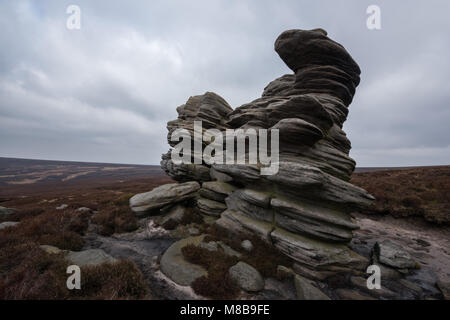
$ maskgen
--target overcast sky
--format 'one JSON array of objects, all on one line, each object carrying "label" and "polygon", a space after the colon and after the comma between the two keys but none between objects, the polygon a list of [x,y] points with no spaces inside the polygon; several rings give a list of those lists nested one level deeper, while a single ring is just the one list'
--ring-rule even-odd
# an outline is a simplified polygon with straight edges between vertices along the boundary
[{"label": "overcast sky", "polygon": [[[189,96],[211,91],[218,93],[235,108],[260,96],[265,85],[277,77],[290,72],[273,49],[274,40],[283,30],[296,28],[309,29],[320,27],[326,29],[330,37],[344,45],[362,69],[362,79],[344,127],[353,147],[351,154],[360,166],[394,166],[450,164],[450,1],[384,1],[378,0],[330,1],[262,1],[204,0],[181,1],[43,0],[1,0],[0,9],[0,156],[30,158],[122,163],[159,164],[161,153],[168,151],[166,122],[176,118],[176,107],[184,103]],[[81,7],[81,30],[68,30],[66,9],[71,3]],[[368,30],[366,8],[374,3],[381,8],[381,30]]]}]

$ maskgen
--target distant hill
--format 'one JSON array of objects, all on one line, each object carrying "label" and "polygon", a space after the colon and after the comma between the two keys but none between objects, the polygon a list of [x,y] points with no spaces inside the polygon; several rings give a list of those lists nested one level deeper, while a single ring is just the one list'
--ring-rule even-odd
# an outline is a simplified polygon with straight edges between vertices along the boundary
[{"label": "distant hill", "polygon": [[132,180],[151,178],[157,176],[164,176],[165,174],[159,166],[145,165],[113,164],[63,161],[37,160],[9,158],[0,158],[0,196],[6,197],[9,194],[17,194],[20,192],[27,194],[49,190],[80,188],[84,185],[88,186],[101,185],[107,183],[119,183]]}]

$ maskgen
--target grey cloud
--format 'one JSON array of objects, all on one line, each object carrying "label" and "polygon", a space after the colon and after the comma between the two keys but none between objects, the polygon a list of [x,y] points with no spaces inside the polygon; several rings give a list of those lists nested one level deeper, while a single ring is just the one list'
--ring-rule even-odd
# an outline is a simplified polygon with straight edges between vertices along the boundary
[{"label": "grey cloud", "polygon": [[[277,77],[290,72],[273,50],[273,41],[284,29],[324,27],[333,39],[343,44],[362,67],[362,81],[352,105],[345,129],[353,145],[352,155],[360,166],[449,164],[450,146],[448,139],[450,64],[448,59],[450,24],[447,17],[450,10],[450,2],[434,0],[425,2],[351,0],[344,3],[330,0],[306,1],[271,1],[267,0],[235,1],[97,1],[17,0],[0,3],[0,44],[3,49],[0,56],[0,155],[53,159],[158,164],[160,155],[167,150],[165,122],[176,117],[175,108],[192,95],[214,90],[235,107],[258,97],[267,83]],[[77,3],[82,9],[82,30],[70,31],[65,28],[67,5]],[[378,4],[382,11],[382,31],[369,31],[365,25],[368,4]]]}]

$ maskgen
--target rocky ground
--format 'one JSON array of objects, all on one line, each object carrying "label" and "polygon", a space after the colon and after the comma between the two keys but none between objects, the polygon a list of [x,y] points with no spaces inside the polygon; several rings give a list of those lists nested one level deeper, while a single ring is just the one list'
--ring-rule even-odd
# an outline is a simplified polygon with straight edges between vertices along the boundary
[{"label": "rocky ground", "polygon": [[[291,278],[289,269],[291,261],[281,260],[288,267],[268,266],[277,270],[266,272],[267,265],[260,265],[259,261],[244,259],[253,265],[260,275],[265,272],[271,276],[255,276],[251,285],[259,284],[259,291],[255,292],[240,289],[232,298],[255,299],[279,299],[324,298],[315,288],[332,299],[443,299],[448,289],[450,257],[450,227],[428,222],[421,217],[398,217],[387,214],[375,214],[370,211],[365,213],[353,213],[355,220],[360,229],[355,231],[351,245],[352,249],[368,259],[372,257],[372,250],[376,242],[390,241],[407,251],[413,260],[420,264],[420,269],[414,269],[407,275],[386,269],[387,280],[382,276],[381,284],[384,296],[376,290],[367,290],[360,278],[356,279],[334,277],[323,281],[315,281],[313,287],[303,283],[313,293],[303,294],[301,281]],[[87,252],[80,255],[67,255],[83,266],[83,261],[93,263],[97,262],[129,260],[133,261],[142,275],[149,293],[141,298],[183,299],[187,298],[204,299],[209,297],[198,294],[191,286],[177,284],[161,271],[161,258],[168,248],[181,239],[196,237],[201,234],[214,234],[215,239],[223,235],[209,228],[216,218],[206,218],[201,223],[193,222],[192,217],[182,222],[168,223],[169,219],[167,214],[137,219],[137,229],[131,232],[121,232],[108,235],[101,235],[100,226],[92,222],[93,213],[90,224],[82,234],[83,244],[81,248],[74,248],[73,252]],[[96,191],[84,192],[73,191],[68,195],[53,195],[57,201],[51,201],[52,195],[33,197],[19,197],[3,204],[13,204],[18,210],[30,215],[30,207],[39,208],[44,212],[72,212],[81,206],[89,205],[102,212],[102,202],[110,202],[117,206],[117,199],[122,195],[130,194],[130,189],[146,191],[151,188],[149,179],[146,183],[130,181],[111,191],[113,185],[106,185]],[[239,254],[247,254],[249,246],[261,245],[261,243],[243,244],[230,243]],[[15,233],[25,219],[22,217],[12,222],[19,223],[10,229]],[[41,254],[45,256],[45,252],[59,252],[54,247],[44,246]],[[1,260],[6,248],[4,241],[0,255],[0,266],[5,267]],[[36,239],[38,245],[48,245],[45,239]],[[191,265],[183,255],[179,253],[178,258],[184,260],[185,265]],[[0,231],[0,238],[5,238],[6,228]],[[162,184],[164,180],[156,178],[153,183]],[[9,276],[2,268],[2,280]],[[68,204],[65,209],[55,210],[63,204]],[[214,250],[215,246],[207,243],[206,247]],[[2,214],[9,213],[15,212],[10,210],[2,210]],[[7,219],[4,215],[1,221],[3,226]],[[436,168],[427,168],[431,175]],[[197,265],[199,270],[205,269],[202,265]],[[167,229],[157,224],[165,224]],[[221,242],[229,242],[226,237]],[[35,297],[44,296],[42,292]],[[378,174],[373,172],[374,178]]]}]

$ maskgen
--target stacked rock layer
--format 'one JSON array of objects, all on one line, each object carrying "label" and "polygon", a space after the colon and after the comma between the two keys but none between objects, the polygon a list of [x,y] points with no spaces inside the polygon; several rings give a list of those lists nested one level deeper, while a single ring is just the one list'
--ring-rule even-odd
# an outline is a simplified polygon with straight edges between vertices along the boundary
[{"label": "stacked rock layer", "polygon": [[178,119],[168,123],[169,143],[173,148],[175,144],[169,137],[175,129],[182,128],[193,134],[193,121],[202,121],[203,130],[213,128],[223,131],[227,129],[278,129],[280,138],[279,171],[273,175],[261,175],[259,165],[215,164],[211,166],[204,163],[175,165],[171,159],[171,151],[162,156],[161,166],[172,178],[180,182],[196,181],[201,184],[196,201],[198,209],[204,214],[220,218],[216,224],[233,232],[250,232],[259,236],[296,261],[295,268],[297,272],[309,277],[320,279],[336,272],[366,268],[367,261],[348,248],[347,243],[352,239],[352,231],[357,228],[350,217],[349,212],[369,205],[374,198],[365,191],[348,182],[355,167],[355,161],[348,156],[351,146],[342,128],[348,114],[348,108],[359,82],[360,69],[344,47],[327,37],[327,33],[322,28],[309,31],[291,29],[281,34],[275,42],[275,50],[294,74],[285,75],[268,84],[261,97],[234,110],[219,95],[209,92],[203,95],[189,98],[185,105],[178,107]]}]

